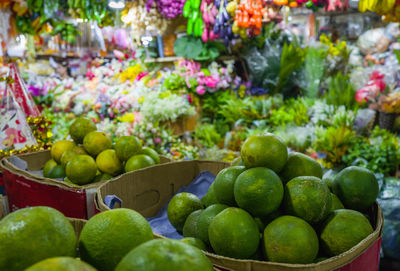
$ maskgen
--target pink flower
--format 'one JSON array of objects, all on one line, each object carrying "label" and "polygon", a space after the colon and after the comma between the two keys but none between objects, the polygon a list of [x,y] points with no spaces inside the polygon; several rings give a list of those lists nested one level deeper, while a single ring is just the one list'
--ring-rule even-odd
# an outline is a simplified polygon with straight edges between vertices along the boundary
[{"label": "pink flower", "polygon": [[147,70],[146,72],[140,72],[136,78],[137,81],[139,81],[144,77],[148,75],[148,74]]},{"label": "pink flower", "polygon": [[207,76],[206,78],[205,76],[205,83],[207,87],[212,88],[216,87],[216,86],[218,82],[218,80],[217,80],[211,76]]},{"label": "pink flower", "polygon": [[162,141],[160,137],[159,139],[158,137],[154,139],[154,142],[157,144],[161,144]]},{"label": "pink flower", "polygon": [[379,88],[380,92],[383,92],[386,88],[386,83],[382,80],[377,80],[373,83]]},{"label": "pink flower", "polygon": [[381,80],[386,76],[378,71],[375,71],[371,74],[370,79],[371,81],[380,80]]},{"label": "pink flower", "polygon": [[368,90],[364,89],[361,89],[356,92],[355,100],[356,98],[357,103],[362,104],[363,104],[368,101],[368,97],[367,99],[369,93]]},{"label": "pink flower", "polygon": [[199,85],[199,86],[196,87],[196,93],[200,95],[204,95],[206,92],[206,90],[204,86]]}]

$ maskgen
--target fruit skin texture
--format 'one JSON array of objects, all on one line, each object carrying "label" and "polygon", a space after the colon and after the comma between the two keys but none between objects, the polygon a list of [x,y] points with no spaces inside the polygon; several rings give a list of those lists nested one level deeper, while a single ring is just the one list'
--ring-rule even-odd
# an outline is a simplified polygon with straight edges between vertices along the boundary
[{"label": "fruit skin texture", "polygon": [[367,218],[361,213],[357,211],[345,209],[334,210],[322,225],[320,237],[322,247],[325,253],[326,253],[330,256],[335,256],[347,251],[357,244],[373,232],[373,228]]},{"label": "fruit skin texture", "polygon": [[206,246],[203,241],[198,238],[190,237],[186,237],[182,239],[180,239],[180,241],[193,246],[205,251],[206,250]]},{"label": "fruit skin texture", "polygon": [[88,119],[84,118],[77,118],[71,125],[69,129],[69,133],[71,137],[76,143],[81,144],[83,143],[83,140],[86,135],[87,134],[93,131],[96,131],[96,127],[92,121]]},{"label": "fruit skin texture", "polygon": [[61,161],[61,157],[65,151],[69,150],[76,146],[76,145],[73,141],[67,140],[61,140],[54,143],[51,149],[51,155],[52,159],[56,161],[59,164]]},{"label": "fruit skin texture", "polygon": [[144,154],[151,157],[154,160],[155,164],[159,164],[160,162],[160,158],[157,152],[154,150],[148,147],[144,147],[143,149],[142,147],[141,154]]},{"label": "fruit skin texture", "polygon": [[196,195],[189,193],[183,192],[175,195],[170,201],[168,205],[167,211],[167,215],[170,222],[177,230],[177,231],[182,232],[184,224],[188,216],[193,212],[200,209],[204,209],[200,199]]},{"label": "fruit skin texture", "polygon": [[203,209],[199,209],[191,213],[187,218],[184,225],[183,230],[183,236],[186,237],[197,237],[197,225],[198,219],[201,214],[203,211]]},{"label": "fruit skin texture", "polygon": [[53,257],[55,258],[51,258],[47,259],[35,264],[24,271],[95,271],[97,270],[86,263],[79,260],[71,257]]},{"label": "fruit skin texture", "polygon": [[331,193],[332,201],[331,211],[337,210],[340,209],[345,209],[344,206],[337,196],[335,194]]},{"label": "fruit skin texture", "polygon": [[197,238],[201,239],[204,243],[208,245],[210,245],[208,232],[209,226],[214,217],[224,210],[229,207],[229,206],[221,204],[215,204],[206,208],[203,212],[199,217],[197,223]]},{"label": "fruit skin texture", "polygon": [[106,173],[102,173],[104,174],[97,175],[93,180],[93,183],[102,181],[107,180],[109,180],[113,178],[114,177]]},{"label": "fruit skin texture", "polygon": [[65,256],[75,257],[76,251],[76,237],[74,229],[66,217],[58,211],[49,207],[32,207],[18,210],[8,215],[0,221],[0,270],[15,271],[23,270],[35,263],[50,257]]},{"label": "fruit skin texture", "polygon": [[219,203],[228,205],[235,206],[236,204],[234,196],[234,185],[237,178],[246,168],[242,166],[234,166],[232,167],[226,168],[220,171],[216,177],[214,184],[214,191],[216,198]]},{"label": "fruit skin texture", "polygon": [[56,166],[57,166],[57,162],[55,160],[51,159],[47,161],[44,166],[43,171],[43,176],[45,177],[49,177],[49,173],[52,168]]},{"label": "fruit skin texture", "polygon": [[48,176],[50,178],[56,179],[59,178],[64,178],[65,176],[65,172],[64,168],[60,165],[58,165],[54,167],[49,171]]},{"label": "fruit skin texture", "polygon": [[317,223],[325,219],[331,210],[332,202],[332,198],[328,187],[321,179],[310,176],[300,176],[302,177],[297,177],[288,182],[285,186],[284,204],[285,210],[288,214],[300,217],[301,218],[310,223]]},{"label": "fruit skin texture", "polygon": [[215,204],[219,203],[216,197],[214,187],[214,181],[210,186],[206,194],[201,200],[205,207],[208,207],[214,204]]},{"label": "fruit skin texture", "polygon": [[99,170],[110,175],[115,176],[119,173],[121,172],[123,167],[121,162],[118,158],[115,150],[111,149],[101,152],[96,158],[96,164]]},{"label": "fruit skin texture", "polygon": [[264,230],[264,243],[266,255],[269,261],[282,263],[305,264],[312,263],[317,256],[319,248],[319,242],[317,234],[311,226],[305,221],[300,218],[292,216],[281,216],[270,223]]},{"label": "fruit skin texture", "polygon": [[249,169],[240,174],[236,180],[234,187],[234,193],[235,199],[239,207],[249,212],[253,215],[259,217],[265,216],[278,209],[282,201],[284,193],[283,185],[277,174],[270,169],[258,167]]},{"label": "fruit skin texture", "polygon": [[257,252],[260,240],[260,234],[256,223],[251,215],[242,209],[234,207],[231,207],[224,210],[216,216],[211,222],[208,230],[210,243],[215,252],[220,255],[230,257],[241,259],[247,259]]},{"label": "fruit skin texture", "polygon": [[138,155],[133,156],[126,162],[125,167],[125,172],[129,172],[144,168],[151,166],[155,164],[154,160],[150,157],[146,155],[142,154],[140,154]]},{"label": "fruit skin texture", "polygon": [[110,138],[104,133],[102,132],[94,131],[89,133],[84,137],[83,142],[84,149],[92,156],[96,156],[103,151],[107,149],[111,149],[112,147],[112,142]]},{"label": "fruit skin texture", "polygon": [[209,259],[197,248],[180,241],[168,239],[156,239],[141,245],[134,249],[126,255],[118,265],[115,271],[170,271],[214,271],[213,266]]},{"label": "fruit skin texture", "polygon": [[66,169],[66,175],[70,181],[74,183],[79,185],[83,185],[89,183],[93,180],[96,175],[97,171],[97,166],[95,160],[91,156],[87,155],[77,155],[67,164]]},{"label": "fruit skin texture", "polygon": [[351,166],[344,169],[337,175],[334,181],[333,186],[333,191],[339,198],[346,208],[362,211],[367,209],[375,202],[379,192],[379,186],[377,180],[375,176],[372,172],[367,169],[355,166]]},{"label": "fruit skin texture", "polygon": [[323,171],[321,165],[316,161],[312,158],[304,154],[295,152],[289,154],[287,162],[284,167],[280,173],[283,182],[286,183],[292,179],[296,177],[303,176],[314,176],[321,179],[323,175]]},{"label": "fruit skin texture", "polygon": [[122,258],[130,251],[139,245],[153,239],[153,234],[150,225],[142,215],[131,209],[120,208],[104,212],[93,216],[86,224],[82,230],[79,241],[79,249],[81,259],[87,262],[100,270],[109,271],[113,271]]},{"label": "fruit skin texture", "polygon": [[135,155],[140,153],[142,149],[142,144],[141,144],[139,139],[133,136],[123,136],[118,139],[118,140],[115,145],[114,148],[118,157],[121,161],[126,161],[131,157]]},{"label": "fruit skin texture", "polygon": [[241,157],[245,166],[248,168],[257,167],[266,167],[272,170],[277,173],[280,172],[286,163],[287,162],[288,154],[287,148],[283,141],[276,136],[267,132],[266,134],[254,136],[249,137],[244,143],[241,150]]}]

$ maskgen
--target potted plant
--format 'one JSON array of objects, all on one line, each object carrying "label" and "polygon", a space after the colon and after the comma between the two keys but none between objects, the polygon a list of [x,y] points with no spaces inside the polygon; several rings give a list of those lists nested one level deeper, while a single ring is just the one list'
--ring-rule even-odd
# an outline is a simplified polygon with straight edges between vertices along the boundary
[{"label": "potted plant", "polygon": [[392,92],[387,95],[381,95],[378,101],[378,109],[380,113],[379,116],[379,126],[384,129],[391,131],[393,128],[396,115],[400,113],[400,92]]}]

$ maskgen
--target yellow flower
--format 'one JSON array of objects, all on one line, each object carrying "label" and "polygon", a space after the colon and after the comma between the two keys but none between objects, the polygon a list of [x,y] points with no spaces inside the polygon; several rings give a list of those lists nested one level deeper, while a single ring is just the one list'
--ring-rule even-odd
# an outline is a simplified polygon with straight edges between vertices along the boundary
[{"label": "yellow flower", "polygon": [[134,122],[135,118],[133,113],[125,113],[124,115],[118,118],[119,121],[124,122],[132,122],[130,123]]}]

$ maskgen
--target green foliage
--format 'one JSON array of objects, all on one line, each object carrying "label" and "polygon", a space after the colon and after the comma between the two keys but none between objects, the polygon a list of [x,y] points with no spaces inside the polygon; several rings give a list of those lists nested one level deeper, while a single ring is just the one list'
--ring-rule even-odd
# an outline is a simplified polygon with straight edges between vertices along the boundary
[{"label": "green foliage", "polygon": [[163,83],[163,87],[167,89],[172,91],[181,89],[186,87],[186,85],[185,78],[181,76],[176,73],[172,73],[167,77],[166,77]]},{"label": "green foliage", "polygon": [[286,102],[286,105],[281,107],[276,110],[271,110],[271,115],[269,119],[269,124],[274,127],[283,127],[289,125],[301,126],[309,122],[308,108],[304,100],[300,99],[291,99]]},{"label": "green foliage", "polygon": [[214,147],[214,146],[219,144],[222,140],[221,136],[217,131],[214,125],[207,123],[203,123],[205,124],[198,125],[195,130],[194,136],[199,143],[205,147],[208,148]]},{"label": "green foliage", "polygon": [[350,81],[350,77],[339,72],[335,76],[328,78],[328,90],[324,97],[326,101],[326,103],[332,105],[337,106],[344,105],[348,109],[354,108],[355,104],[355,91]]},{"label": "green foliage", "polygon": [[306,51],[292,42],[289,46],[286,42],[282,51],[280,63],[280,68],[278,76],[278,81],[273,92],[273,94],[282,92],[283,87],[287,84],[291,75],[303,65],[305,59]]},{"label": "green foliage", "polygon": [[305,61],[305,75],[307,83],[307,87],[304,92],[304,96],[311,98],[317,98],[321,81],[323,76],[325,72],[325,68],[326,50],[324,49],[320,49],[313,47],[309,47],[306,54]]},{"label": "green foliage", "polygon": [[395,172],[400,163],[400,151],[397,136],[383,129],[376,128],[372,131],[370,139],[359,136],[353,146],[349,150],[348,154],[344,155],[342,161],[347,165],[355,165],[367,168],[376,173],[381,173],[387,175]]},{"label": "green foliage", "polygon": [[219,57],[221,52],[225,52],[226,48],[222,44],[214,42],[203,43],[200,38],[195,37],[190,35],[178,38],[175,42],[174,47],[174,51],[177,56],[183,57],[187,59],[193,59],[199,61],[210,61],[214,60]]}]

